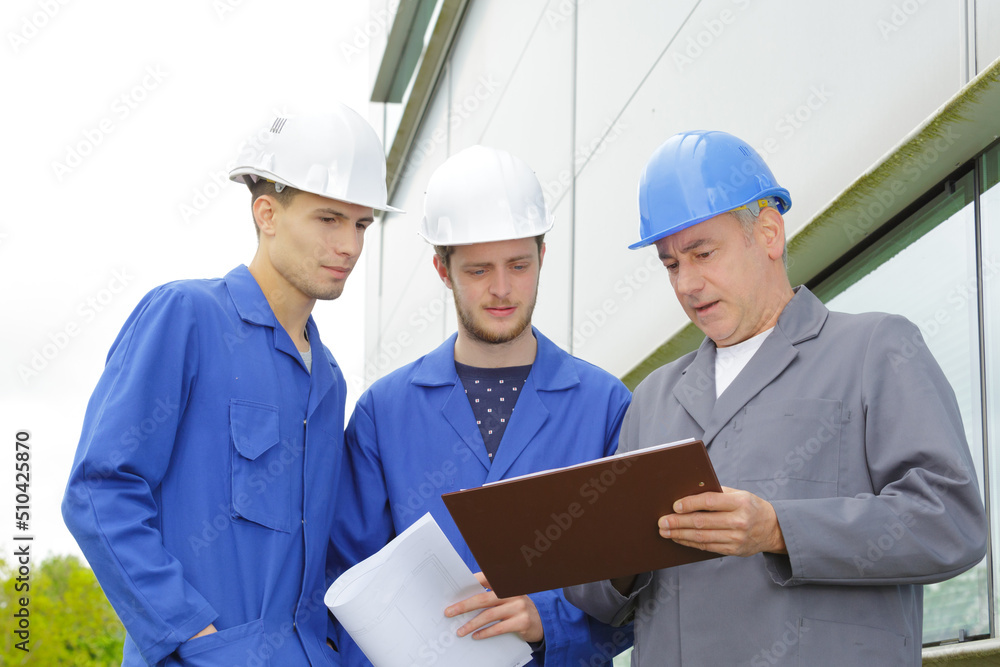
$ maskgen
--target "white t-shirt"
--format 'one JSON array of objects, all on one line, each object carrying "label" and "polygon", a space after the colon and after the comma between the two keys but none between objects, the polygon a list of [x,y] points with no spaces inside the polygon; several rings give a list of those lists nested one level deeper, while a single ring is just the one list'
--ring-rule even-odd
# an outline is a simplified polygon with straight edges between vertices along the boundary
[{"label": "white t-shirt", "polygon": [[727,347],[717,348],[716,353],[715,375],[716,383],[716,397],[718,398],[739,374],[759,349],[769,334],[773,331],[773,327],[740,343]]}]

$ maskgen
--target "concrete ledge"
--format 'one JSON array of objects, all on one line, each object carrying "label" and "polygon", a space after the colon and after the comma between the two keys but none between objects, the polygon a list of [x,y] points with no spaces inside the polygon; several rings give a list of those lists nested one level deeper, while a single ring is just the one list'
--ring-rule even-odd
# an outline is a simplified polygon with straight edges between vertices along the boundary
[{"label": "concrete ledge", "polygon": [[1000,665],[1000,639],[985,639],[945,645],[924,649],[922,665],[954,665],[962,667],[980,667]]}]

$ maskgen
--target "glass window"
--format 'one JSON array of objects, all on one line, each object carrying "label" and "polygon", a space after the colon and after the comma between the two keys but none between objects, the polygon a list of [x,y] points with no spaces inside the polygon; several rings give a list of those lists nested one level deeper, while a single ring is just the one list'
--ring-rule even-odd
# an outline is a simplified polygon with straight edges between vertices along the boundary
[{"label": "glass window", "polygon": [[[994,485],[990,490],[990,511],[994,518],[1000,510],[1000,501],[995,484],[1000,478],[1000,143],[986,153],[981,160],[980,207],[980,221],[982,240],[982,258],[981,267],[983,291],[984,326],[984,352],[987,400],[985,402],[987,413],[990,472],[989,477]],[[996,523],[992,521],[991,542],[993,555],[1000,549],[1000,531],[996,530]],[[1000,563],[994,557],[993,572],[993,582],[998,581]],[[994,619],[1000,612],[1000,597],[994,595]]]},{"label": "glass window", "polygon": [[[884,311],[903,315],[919,326],[926,343],[947,376],[957,395],[981,490],[983,486],[983,434],[975,206],[975,172],[970,171],[938,195],[813,290],[833,310],[848,312]],[[957,578],[924,587],[924,643],[930,643],[990,634],[987,563],[983,562]]]}]

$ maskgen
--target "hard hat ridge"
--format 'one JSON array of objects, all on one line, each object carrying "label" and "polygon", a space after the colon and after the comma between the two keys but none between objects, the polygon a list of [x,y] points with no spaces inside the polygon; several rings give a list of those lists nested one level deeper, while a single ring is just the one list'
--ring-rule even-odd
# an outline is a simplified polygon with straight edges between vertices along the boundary
[{"label": "hard hat ridge", "polygon": [[424,212],[418,234],[433,245],[450,246],[534,237],[546,233],[552,226],[554,218],[547,214],[542,188],[537,178],[525,162],[504,150],[476,145],[458,152],[443,163],[431,176],[426,190]]},{"label": "hard hat ridge", "polygon": [[275,117],[263,134],[268,139],[261,144],[247,145],[237,158],[236,165],[229,173],[230,180],[249,184],[261,178],[274,182],[277,188],[286,186],[325,197],[384,211],[403,212],[387,204],[385,153],[378,136],[365,119],[346,105],[338,105],[328,113]]},{"label": "hard hat ridge", "polygon": [[629,246],[633,249],[647,246],[658,240],[720,214],[750,205],[761,200],[775,201],[778,212],[785,213],[791,206],[790,193],[779,185],[767,165],[755,150],[737,137],[722,131],[689,131],[677,134],[667,140],[651,156],[644,169],[639,182],[640,241]]}]

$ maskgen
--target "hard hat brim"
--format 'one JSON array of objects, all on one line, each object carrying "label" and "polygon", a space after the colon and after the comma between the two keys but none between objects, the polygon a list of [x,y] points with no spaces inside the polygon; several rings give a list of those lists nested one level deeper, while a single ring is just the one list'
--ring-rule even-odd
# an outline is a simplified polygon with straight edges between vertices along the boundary
[{"label": "hard hat brim", "polygon": [[290,182],[286,179],[282,179],[270,172],[249,166],[241,166],[230,170],[229,179],[234,182],[248,184],[244,176],[255,176],[305,192],[309,192],[319,196],[351,204],[373,208],[374,210],[386,212],[405,214],[404,210],[389,205],[357,200],[341,197],[333,197],[326,193],[300,186]]},{"label": "hard hat brim", "polygon": [[672,227],[650,235],[633,244],[629,245],[628,249],[637,249],[649,246],[657,241],[713,218],[738,209],[759,198],[773,197],[779,200],[777,211],[783,215],[791,208],[791,198],[786,188],[774,187],[763,191],[760,194],[732,208],[682,222],[677,224]]},{"label": "hard hat brim", "polygon": [[524,238],[533,238],[548,233],[554,225],[555,216],[547,214],[545,225],[533,230],[529,233],[519,234],[508,234],[501,231],[493,237],[487,236],[478,236],[474,239],[457,239],[441,237],[434,237],[426,232],[428,226],[425,217],[416,233],[428,243],[435,246],[462,246],[503,241],[516,240]]}]

